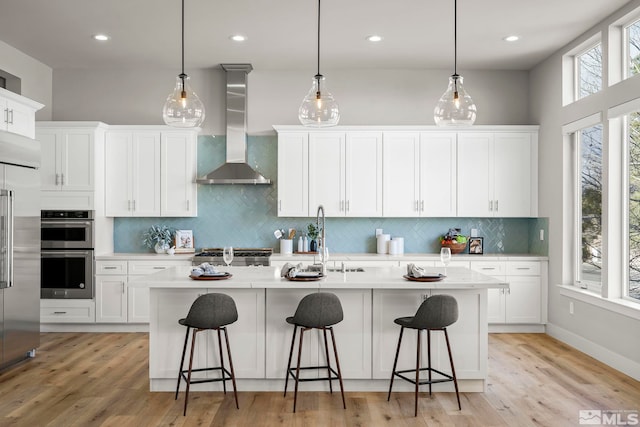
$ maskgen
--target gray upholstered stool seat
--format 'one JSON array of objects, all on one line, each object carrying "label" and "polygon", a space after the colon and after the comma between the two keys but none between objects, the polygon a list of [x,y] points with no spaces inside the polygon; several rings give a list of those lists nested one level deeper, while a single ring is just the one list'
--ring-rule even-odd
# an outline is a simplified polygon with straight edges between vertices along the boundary
[{"label": "gray upholstered stool seat", "polygon": [[[420,306],[414,316],[396,318],[393,322],[401,326],[400,334],[391,377],[388,399],[390,399],[394,377],[397,376],[415,385],[415,416],[417,416],[418,391],[419,385],[429,384],[429,395],[432,390],[432,384],[436,383],[453,381],[455,388],[459,409],[461,409],[458,387],[447,330],[446,328],[458,320],[458,304],[454,297],[447,295],[433,295],[425,300]],[[396,371],[404,328],[417,329],[417,356],[415,369]],[[431,367],[431,331],[444,331],[452,374],[447,374]],[[427,331],[427,344],[428,366],[420,369],[421,337],[420,333],[423,329]],[[428,380],[420,380],[420,371],[428,371]],[[403,374],[410,372],[416,376],[412,379]],[[435,379],[431,377],[434,372],[443,377]]]},{"label": "gray upholstered stool seat", "polygon": [[[190,384],[222,381],[223,389],[226,395],[226,381],[231,380],[233,385],[236,407],[239,408],[238,403],[235,377],[226,326],[237,321],[238,317],[236,306],[234,301],[230,296],[219,293],[209,293],[198,297],[192,304],[186,317],[178,320],[179,324],[187,327],[176,389],[175,399],[177,399],[181,380],[186,380],[186,390],[184,410],[184,416],[186,413]],[[194,352],[197,333],[206,330],[217,330],[220,362],[221,366],[208,368],[192,369]],[[221,377],[195,380],[190,379],[192,372],[211,371],[211,370],[220,371]],[[192,329],[190,361],[188,370],[183,370],[184,362],[189,334]],[[224,332],[230,371],[225,368],[222,348],[221,331]]]},{"label": "gray upholstered stool seat", "polygon": [[[332,326],[343,320],[343,310],[339,299],[335,294],[318,292],[305,296],[299,303],[294,316],[286,318],[287,323],[294,325],[294,329],[287,369],[284,394],[286,397],[289,375],[295,380],[294,403],[293,412],[296,411],[298,383],[305,381],[328,380],[331,394],[332,392],[332,380],[339,380],[344,409],[346,407],[340,365],[335,342],[335,338]],[[301,367],[300,365],[304,332],[312,329],[319,329],[323,331],[326,362],[327,366],[315,366]],[[300,371],[308,369],[327,369],[327,377],[315,378],[300,378]],[[295,369],[291,367],[292,358],[297,329],[301,328],[298,352],[297,364]],[[331,367],[326,330],[330,330],[331,335],[337,371]]]}]

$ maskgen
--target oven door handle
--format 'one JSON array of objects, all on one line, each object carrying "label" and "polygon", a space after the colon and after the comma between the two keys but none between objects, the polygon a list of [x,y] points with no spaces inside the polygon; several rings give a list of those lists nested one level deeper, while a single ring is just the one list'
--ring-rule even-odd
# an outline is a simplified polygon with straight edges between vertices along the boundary
[{"label": "oven door handle", "polygon": [[70,256],[77,255],[88,256],[94,251],[86,250],[41,250],[41,255],[51,256],[56,257],[62,257],[72,255]]},{"label": "oven door handle", "polygon": [[51,225],[59,227],[67,227],[80,225],[83,226],[90,226],[92,222],[86,221],[80,221],[66,220],[62,221],[58,220],[41,220],[41,225]]}]

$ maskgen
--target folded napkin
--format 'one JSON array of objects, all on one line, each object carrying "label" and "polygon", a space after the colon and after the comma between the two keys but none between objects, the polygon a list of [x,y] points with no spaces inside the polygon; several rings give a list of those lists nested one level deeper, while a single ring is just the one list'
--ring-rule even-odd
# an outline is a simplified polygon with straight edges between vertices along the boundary
[{"label": "folded napkin", "polygon": [[424,268],[418,266],[412,263],[411,263],[407,265],[407,275],[413,277],[418,278],[426,276],[431,276],[432,274],[427,273]]},{"label": "folded napkin", "polygon": [[294,278],[302,269],[302,263],[295,265],[292,264],[287,262],[282,268],[281,271],[281,277],[290,278]]},{"label": "folded napkin", "polygon": [[220,274],[220,273],[214,266],[210,264],[205,262],[206,263],[203,263],[198,266],[192,268],[191,272],[191,276],[198,277],[204,275],[213,275]]}]

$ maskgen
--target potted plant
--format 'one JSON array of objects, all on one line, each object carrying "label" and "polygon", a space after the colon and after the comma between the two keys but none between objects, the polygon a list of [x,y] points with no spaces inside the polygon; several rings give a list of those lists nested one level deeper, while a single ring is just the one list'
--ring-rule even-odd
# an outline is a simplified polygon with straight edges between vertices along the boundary
[{"label": "potted plant", "polygon": [[317,239],[321,230],[320,231],[319,227],[312,223],[310,223],[307,228],[307,234],[310,240],[309,247],[309,251],[312,252],[317,252],[318,249],[317,244]]},{"label": "potted plant", "polygon": [[142,243],[147,247],[155,250],[156,253],[164,253],[170,248],[170,244],[173,238],[175,230],[164,225],[152,225],[143,235]]}]

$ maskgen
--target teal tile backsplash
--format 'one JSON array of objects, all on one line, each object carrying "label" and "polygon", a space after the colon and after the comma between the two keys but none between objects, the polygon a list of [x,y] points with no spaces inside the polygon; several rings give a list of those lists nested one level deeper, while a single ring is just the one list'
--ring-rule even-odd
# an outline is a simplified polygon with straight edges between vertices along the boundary
[{"label": "teal tile backsplash", "polygon": [[[193,229],[195,248],[231,245],[238,247],[271,247],[278,251],[278,243],[272,232],[278,228],[305,230],[308,223],[315,222],[315,218],[279,218],[276,213],[277,195],[277,136],[248,136],[248,163],[266,177],[271,179],[272,185],[198,185],[198,218],[114,218],[114,252],[149,252],[142,244],[142,235],[152,224],[162,224],[178,229]],[[528,253],[547,256],[548,250],[547,244],[548,220],[544,218],[327,218],[327,246],[333,253],[376,253],[375,228],[382,228],[387,234],[404,237],[406,253],[439,253],[438,237],[451,228],[461,228],[463,233],[469,235],[471,228],[477,228],[479,236],[484,237],[484,253]],[[225,162],[225,137],[198,136],[198,175],[204,175]],[[539,241],[539,229],[544,229],[545,241]]]}]

